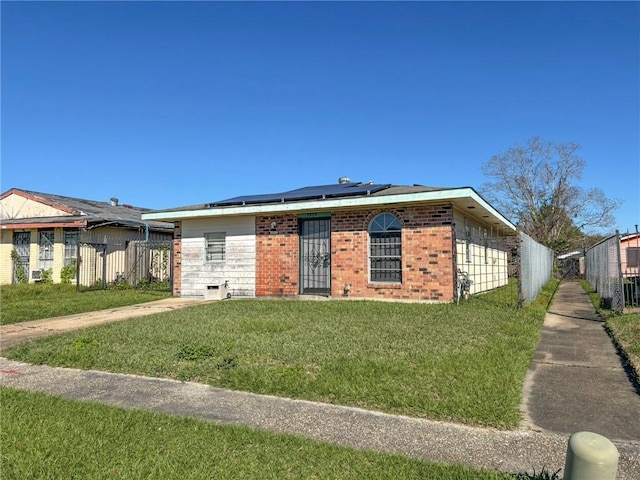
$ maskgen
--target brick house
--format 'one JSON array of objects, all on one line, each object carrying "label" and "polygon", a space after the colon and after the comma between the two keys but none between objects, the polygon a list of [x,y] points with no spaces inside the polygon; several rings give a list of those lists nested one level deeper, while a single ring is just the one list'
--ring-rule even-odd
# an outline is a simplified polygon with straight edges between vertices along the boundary
[{"label": "brick house", "polygon": [[232,295],[238,297],[317,295],[358,298],[447,302],[454,299],[457,269],[466,270],[473,281],[472,294],[506,285],[508,274],[506,243],[494,241],[515,234],[516,228],[471,188],[440,188],[352,182],[343,178],[336,184],[308,187],[281,193],[238,197],[211,203],[142,214],[142,219],[175,223],[173,260],[174,296],[201,296],[213,285],[228,283]]}]

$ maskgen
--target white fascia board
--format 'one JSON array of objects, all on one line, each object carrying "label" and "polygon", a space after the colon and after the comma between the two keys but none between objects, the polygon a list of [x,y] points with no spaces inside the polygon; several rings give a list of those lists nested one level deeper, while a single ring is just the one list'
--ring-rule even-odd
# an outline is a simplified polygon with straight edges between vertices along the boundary
[{"label": "white fascia board", "polygon": [[353,198],[345,198],[275,203],[253,205],[218,207],[179,211],[146,213],[141,215],[143,220],[152,220],[173,221],[189,219],[235,215],[253,215],[338,209],[360,207],[373,207],[383,205],[390,205],[440,201],[449,201],[466,198],[471,199],[489,212],[509,229],[516,230],[515,226],[497,211],[471,188],[463,188],[402,194],[388,195],[377,195]]},{"label": "white fascia board", "polygon": [[581,255],[584,253],[580,250],[576,250],[576,251],[569,252],[561,255],[559,255],[555,258],[559,259],[563,259],[568,258],[574,256]]}]

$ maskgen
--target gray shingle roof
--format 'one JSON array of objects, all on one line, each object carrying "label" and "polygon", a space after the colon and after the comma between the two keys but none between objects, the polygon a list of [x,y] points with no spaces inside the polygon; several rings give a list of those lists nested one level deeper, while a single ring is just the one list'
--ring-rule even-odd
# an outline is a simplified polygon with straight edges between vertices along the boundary
[{"label": "gray shingle roof", "polygon": [[40,192],[18,189],[11,189],[23,192],[37,199],[41,199],[48,203],[60,205],[72,211],[71,215],[65,216],[10,219],[11,224],[32,223],[36,221],[40,223],[47,223],[85,221],[91,224],[109,223],[129,227],[139,227],[147,224],[151,230],[160,231],[170,231],[174,229],[172,223],[156,221],[141,221],[141,214],[153,211],[146,208],[136,207],[124,204],[113,205],[109,202],[103,202]]}]

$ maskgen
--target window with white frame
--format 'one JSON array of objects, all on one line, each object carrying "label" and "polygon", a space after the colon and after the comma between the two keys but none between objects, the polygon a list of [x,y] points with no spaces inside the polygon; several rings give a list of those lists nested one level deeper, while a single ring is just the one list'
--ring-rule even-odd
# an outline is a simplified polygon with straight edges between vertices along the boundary
[{"label": "window with white frame", "polygon": [[484,229],[483,230],[484,250],[484,263],[487,264],[489,263],[489,250],[488,233],[486,228]]},{"label": "window with white frame", "polygon": [[383,282],[400,283],[402,280],[402,256],[401,225],[399,220],[393,214],[387,213],[381,213],[373,218],[370,223],[368,228],[370,249],[369,250],[370,254],[369,258],[370,280],[373,282]]},{"label": "window with white frame", "polygon": [[226,257],[226,232],[213,232],[211,233],[205,233],[205,256],[206,262],[215,263],[224,262]]},{"label": "window with white frame", "polygon": [[64,267],[72,263],[72,261],[76,259],[77,251],[77,245],[79,236],[79,232],[76,230],[64,230]]},{"label": "window with white frame", "polygon": [[42,270],[53,269],[54,249],[54,230],[40,230],[38,233],[39,257],[38,268]]},{"label": "window with white frame", "polygon": [[472,260],[471,255],[472,227],[467,224],[466,223],[466,218],[465,221],[465,250],[466,262],[470,264]]}]

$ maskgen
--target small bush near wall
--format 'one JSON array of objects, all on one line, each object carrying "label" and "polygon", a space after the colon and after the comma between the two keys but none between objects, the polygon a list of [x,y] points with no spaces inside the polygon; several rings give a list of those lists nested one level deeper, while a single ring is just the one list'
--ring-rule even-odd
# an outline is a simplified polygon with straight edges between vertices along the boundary
[{"label": "small bush near wall", "polygon": [[24,284],[28,283],[28,278],[23,266],[22,260],[15,250],[11,250],[11,255],[12,261],[14,266],[15,276],[17,283]]},{"label": "small bush near wall", "polygon": [[69,284],[76,279],[77,271],[77,263],[76,259],[72,259],[70,263],[61,269],[61,283],[65,284]]},{"label": "small bush near wall", "polygon": [[53,283],[53,270],[51,269],[42,269],[41,274],[40,283],[50,284]]}]

